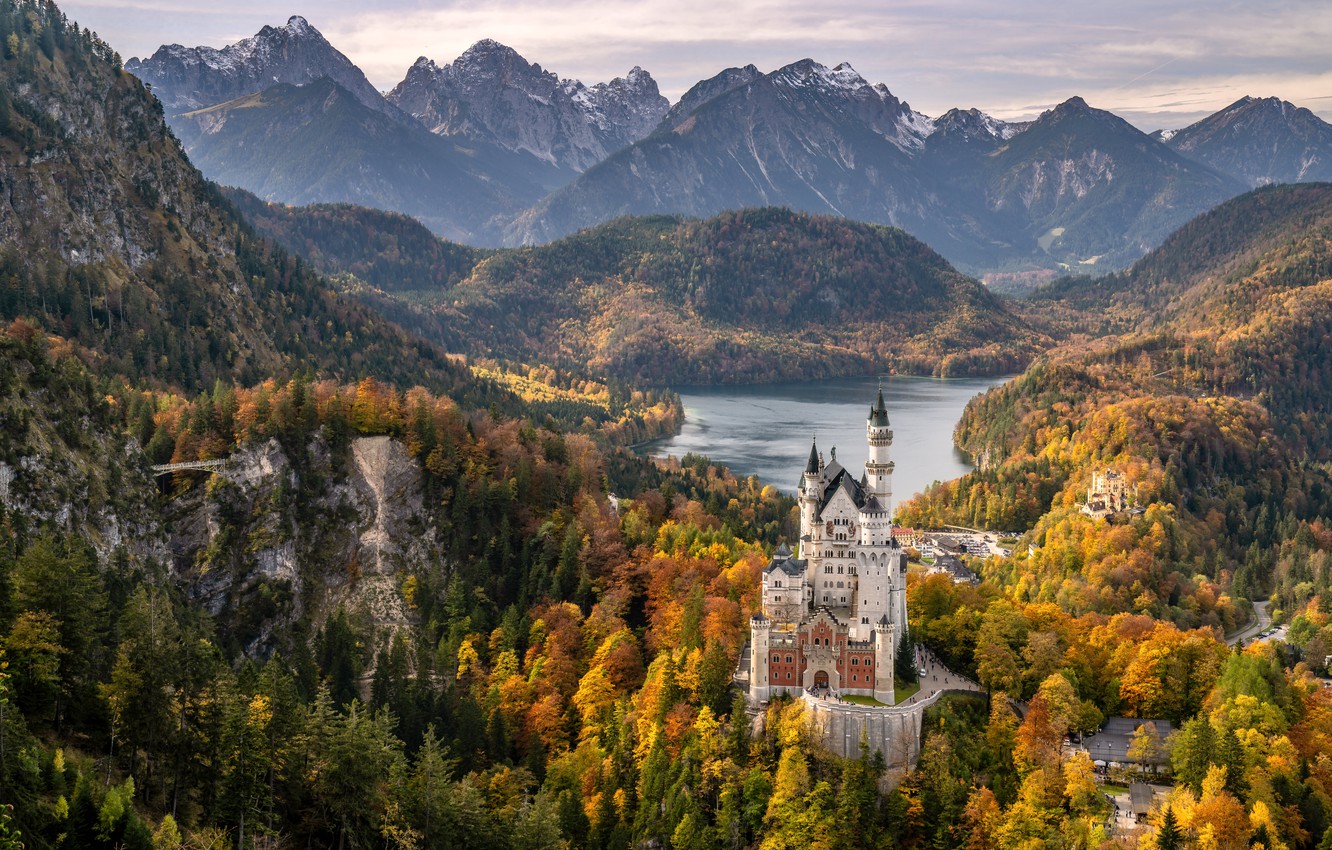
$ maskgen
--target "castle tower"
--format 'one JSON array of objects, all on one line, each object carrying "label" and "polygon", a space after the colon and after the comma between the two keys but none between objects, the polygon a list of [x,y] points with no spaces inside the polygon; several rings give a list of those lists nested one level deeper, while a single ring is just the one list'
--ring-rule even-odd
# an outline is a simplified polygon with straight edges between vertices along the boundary
[{"label": "castle tower", "polygon": [[876,403],[871,409],[867,421],[868,458],[865,469],[869,493],[875,496],[888,511],[890,517],[892,510],[892,495],[891,478],[894,467],[890,452],[893,437],[882,392],[880,387]]},{"label": "castle tower", "polygon": [[816,441],[812,441],[810,454],[802,478],[798,494],[801,511],[799,557],[806,560],[816,557],[816,547],[812,541],[817,524],[817,516],[820,493],[819,481],[821,464],[817,449]]},{"label": "castle tower", "polygon": [[889,705],[894,704],[895,695],[894,674],[896,629],[885,616],[879,620],[873,633],[874,637],[875,676],[874,683],[874,699]]},{"label": "castle tower", "polygon": [[895,561],[889,552],[873,551],[858,565],[857,602],[853,614],[852,633],[856,640],[866,640],[881,620],[890,623],[894,622],[893,599],[893,571],[890,565]]},{"label": "castle tower", "polygon": [[751,636],[750,685],[749,699],[751,703],[756,705],[768,699],[770,691],[769,678],[770,620],[759,611],[751,617]]}]

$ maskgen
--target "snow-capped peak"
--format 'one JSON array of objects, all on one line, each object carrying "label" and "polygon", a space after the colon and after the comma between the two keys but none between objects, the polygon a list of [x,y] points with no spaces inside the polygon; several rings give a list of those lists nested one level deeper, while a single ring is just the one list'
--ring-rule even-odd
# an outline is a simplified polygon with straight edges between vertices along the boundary
[{"label": "snow-capped peak", "polygon": [[917,150],[923,146],[926,138],[935,131],[935,121],[923,114],[910,109],[907,105],[903,103],[904,111],[898,121],[897,128],[898,132],[893,140],[899,147],[905,150]]},{"label": "snow-capped peak", "polygon": [[825,78],[833,85],[852,90],[861,88],[868,85],[867,81],[847,62],[842,62],[829,71],[825,69]]},{"label": "snow-capped peak", "polygon": [[398,115],[349,59],[336,50],[304,16],[292,15],[283,26],[264,25],[256,34],[219,49],[206,46],[187,48],[177,45],[162,47],[149,59],[126,63],[127,70],[149,83],[167,108],[181,112],[211,105],[268,88],[275,83],[304,84],[326,76],[349,91],[364,105],[393,116]]},{"label": "snow-capped peak", "polygon": [[965,109],[953,108],[934,122],[935,131],[970,138],[986,138],[997,141],[1007,141],[1026,128],[1027,124],[1005,122],[975,108]]},{"label": "snow-capped peak", "polygon": [[460,56],[458,61],[494,54],[519,56],[516,50],[493,39],[485,38],[474,43]]}]

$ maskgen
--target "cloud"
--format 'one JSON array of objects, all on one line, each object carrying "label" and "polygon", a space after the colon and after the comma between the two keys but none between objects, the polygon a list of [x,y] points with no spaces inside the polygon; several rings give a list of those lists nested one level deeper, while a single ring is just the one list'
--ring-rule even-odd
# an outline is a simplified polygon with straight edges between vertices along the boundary
[{"label": "cloud", "polygon": [[1332,42],[1332,5],[1322,0],[1177,0],[1122,0],[1114,4],[1059,0],[1014,0],[999,6],[988,0],[844,0],[834,5],[795,0],[674,0],[670,3],[617,0],[447,0],[427,5],[417,0],[386,0],[370,6],[351,0],[329,0],[282,12],[250,0],[223,5],[192,0],[79,0],[62,4],[67,13],[101,33],[124,55],[147,55],[160,43],[226,44],[297,12],[304,15],[384,89],[396,84],[418,55],[449,62],[478,39],[495,38],[550,70],[591,83],[622,74],[635,64],[648,69],[671,99],[723,68],[752,62],[767,71],[807,56],[829,64],[848,60],[868,80],[886,83],[893,92],[929,114],[972,105],[1003,117],[1022,118],[1076,94],[1142,125],[1178,126],[1247,94],[1275,94],[1329,116],[1327,44]]}]

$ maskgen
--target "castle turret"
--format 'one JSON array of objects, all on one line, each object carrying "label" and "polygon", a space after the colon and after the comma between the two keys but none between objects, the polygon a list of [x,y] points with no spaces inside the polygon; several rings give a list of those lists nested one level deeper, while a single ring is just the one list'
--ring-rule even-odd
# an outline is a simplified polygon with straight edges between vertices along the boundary
[{"label": "castle turret", "polygon": [[816,441],[812,441],[810,454],[804,471],[798,493],[801,513],[800,530],[799,557],[807,560],[816,556],[816,548],[813,544],[812,538],[817,521],[818,504],[821,493],[819,484],[821,469],[821,464]]},{"label": "castle turret", "polygon": [[894,464],[891,458],[891,446],[893,437],[882,392],[880,387],[876,403],[870,410],[867,423],[868,458],[865,469],[868,492],[876,497],[891,515],[892,488],[891,481]]},{"label": "castle turret", "polygon": [[874,656],[875,660],[874,699],[889,705],[895,704],[894,668],[896,649],[896,629],[885,616],[879,619],[874,631]]}]

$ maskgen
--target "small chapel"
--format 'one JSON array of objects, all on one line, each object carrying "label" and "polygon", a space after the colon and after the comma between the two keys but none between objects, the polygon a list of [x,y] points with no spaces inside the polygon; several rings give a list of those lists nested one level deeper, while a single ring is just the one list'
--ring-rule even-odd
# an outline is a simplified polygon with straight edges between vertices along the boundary
[{"label": "small chapel", "polygon": [[835,448],[827,463],[813,444],[797,493],[800,512],[800,536],[796,553],[784,544],[774,554],[762,576],[762,611],[751,617],[750,701],[757,704],[783,693],[797,695],[804,691],[866,696],[891,706],[894,701],[893,671],[898,638],[906,633],[906,554],[893,535],[891,481],[894,464],[890,457],[892,434],[881,388],[867,418],[868,461],[859,479],[837,462]]}]

